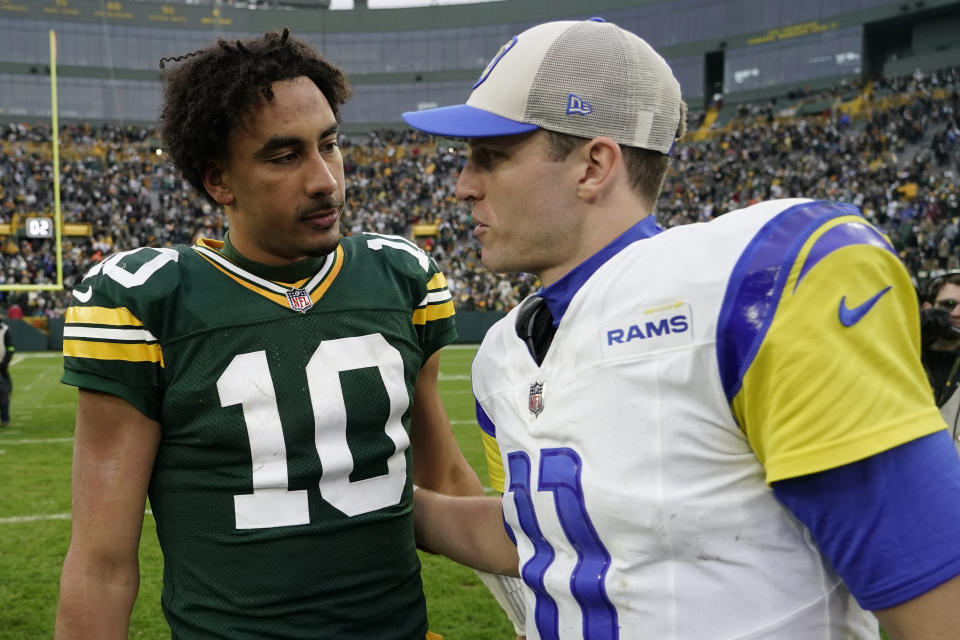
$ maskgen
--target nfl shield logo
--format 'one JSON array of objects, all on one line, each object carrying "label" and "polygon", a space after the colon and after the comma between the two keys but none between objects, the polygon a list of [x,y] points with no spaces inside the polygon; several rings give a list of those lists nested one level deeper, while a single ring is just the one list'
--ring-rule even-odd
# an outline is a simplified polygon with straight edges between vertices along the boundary
[{"label": "nfl shield logo", "polygon": [[543,382],[535,382],[534,384],[530,385],[528,407],[531,413],[537,418],[543,410]]},{"label": "nfl shield logo", "polygon": [[290,308],[296,311],[303,313],[312,308],[313,302],[305,290],[301,289],[291,289],[286,292],[286,295]]}]

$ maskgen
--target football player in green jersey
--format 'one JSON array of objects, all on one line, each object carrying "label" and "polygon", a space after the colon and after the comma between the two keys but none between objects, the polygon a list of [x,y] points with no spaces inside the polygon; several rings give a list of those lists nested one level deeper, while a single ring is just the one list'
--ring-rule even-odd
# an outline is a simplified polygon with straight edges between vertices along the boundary
[{"label": "football player in green jersey", "polygon": [[165,104],[161,119],[165,150],[188,181],[227,213],[230,231],[223,241],[201,240],[191,247],[142,248],[112,255],[94,267],[77,287],[66,320],[64,382],[80,387],[73,467],[72,538],[63,569],[56,638],[126,638],[139,581],[137,552],[148,494],[164,559],[163,610],[176,639],[350,638],[420,640],[429,632],[411,519],[412,482],[450,494],[483,494],[482,485],[458,450],[438,394],[439,349],[455,338],[452,300],[434,260],[403,238],[363,234],[341,239],[339,226],[344,202],[344,170],[338,142],[338,109],[351,93],[342,73],[286,32],[214,46],[177,59],[164,76]]}]

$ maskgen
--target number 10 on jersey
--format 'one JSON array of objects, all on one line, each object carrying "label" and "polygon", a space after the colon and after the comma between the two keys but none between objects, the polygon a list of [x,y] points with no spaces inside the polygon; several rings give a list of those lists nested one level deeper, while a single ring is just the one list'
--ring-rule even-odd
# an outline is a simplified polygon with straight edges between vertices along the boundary
[{"label": "number 10 on jersey", "polygon": [[[322,341],[305,367],[314,420],[314,444],[323,468],[318,483],[321,497],[348,517],[400,504],[407,475],[405,452],[410,443],[401,420],[409,405],[401,353],[378,334]],[[283,430],[274,386],[265,351],[236,355],[218,380],[217,387],[222,407],[241,405],[251,452],[253,493],[234,495],[237,529],[267,528],[308,524],[310,520],[307,490],[289,490],[287,456]],[[389,398],[389,415],[385,424],[377,427],[384,430],[397,448],[387,459],[387,474],[351,482],[354,460],[347,441],[347,416],[339,372],[360,368],[377,368]]]}]

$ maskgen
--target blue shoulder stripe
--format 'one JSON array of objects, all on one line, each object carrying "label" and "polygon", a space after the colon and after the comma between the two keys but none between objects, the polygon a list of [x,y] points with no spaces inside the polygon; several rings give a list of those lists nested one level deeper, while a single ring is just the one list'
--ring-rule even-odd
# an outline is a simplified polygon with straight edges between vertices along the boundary
[{"label": "blue shoulder stripe", "polygon": [[[756,355],[770,326],[791,270],[802,248],[811,235],[826,222],[837,217],[862,214],[858,208],[850,204],[826,201],[805,202],[787,208],[765,224],[745,248],[731,274],[718,319],[716,348],[721,379],[727,399],[730,403],[739,391],[744,376]],[[824,252],[818,257],[808,260],[803,269],[808,270],[828,253]],[[823,252],[834,242],[831,235],[830,244],[823,244]]]},{"label": "blue shoulder stripe", "polygon": [[476,418],[479,425],[484,432],[491,437],[496,437],[495,426],[483,409],[478,400],[475,399],[475,408]]},{"label": "blue shoulder stripe", "polygon": [[[899,259],[895,250],[881,233],[864,221],[863,223],[852,223],[839,225],[829,230],[816,240],[805,261],[797,281],[794,287],[794,292],[808,272],[824,258],[836,250],[846,246],[857,244],[871,245],[888,251]],[[859,211],[855,213],[859,215]]]}]

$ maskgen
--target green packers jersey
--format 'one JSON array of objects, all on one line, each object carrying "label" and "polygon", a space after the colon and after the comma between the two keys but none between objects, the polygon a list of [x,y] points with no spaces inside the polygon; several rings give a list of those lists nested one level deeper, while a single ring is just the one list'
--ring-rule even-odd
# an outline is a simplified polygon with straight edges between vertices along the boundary
[{"label": "green packers jersey", "polygon": [[343,239],[335,253],[284,268],[256,265],[223,250],[222,243],[203,239],[193,247],[140,249],[111,256],[92,269],[73,293],[77,301],[67,312],[64,337],[65,383],[119,396],[162,425],[162,438],[150,483],[149,497],[164,558],[163,609],[176,639],[422,639],[428,627],[412,528],[411,461],[408,436],[414,389],[420,368],[430,355],[455,338],[452,301],[436,264],[414,245],[401,238],[368,234]]}]

